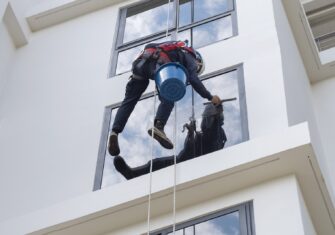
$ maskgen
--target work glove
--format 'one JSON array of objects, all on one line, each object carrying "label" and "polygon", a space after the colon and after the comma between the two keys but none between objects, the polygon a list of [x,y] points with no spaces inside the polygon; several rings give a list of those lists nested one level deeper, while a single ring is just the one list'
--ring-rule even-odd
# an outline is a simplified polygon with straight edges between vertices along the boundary
[{"label": "work glove", "polygon": [[221,100],[219,96],[215,95],[214,95],[211,101],[214,105],[218,105],[221,104]]}]

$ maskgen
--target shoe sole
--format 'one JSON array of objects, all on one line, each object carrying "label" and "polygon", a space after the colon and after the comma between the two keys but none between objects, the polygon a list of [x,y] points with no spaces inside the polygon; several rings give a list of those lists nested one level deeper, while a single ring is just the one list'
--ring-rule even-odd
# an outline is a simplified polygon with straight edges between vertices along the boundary
[{"label": "shoe sole", "polygon": [[[166,136],[164,139],[164,136],[160,135],[159,132],[155,131],[154,132],[153,138],[157,140],[161,145],[162,146],[167,149],[173,149],[173,145],[170,141],[166,139]],[[149,135],[152,136],[152,129],[149,129],[148,132]]]},{"label": "shoe sole", "polygon": [[118,139],[116,135],[111,135],[109,139],[108,152],[109,150],[110,155],[115,156],[119,155],[120,151],[118,143]]}]

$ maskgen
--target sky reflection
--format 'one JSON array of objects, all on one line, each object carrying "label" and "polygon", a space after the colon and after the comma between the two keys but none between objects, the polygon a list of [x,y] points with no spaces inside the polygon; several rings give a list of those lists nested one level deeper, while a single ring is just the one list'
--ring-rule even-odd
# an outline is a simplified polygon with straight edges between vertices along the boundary
[{"label": "sky reflection", "polygon": [[[140,12],[134,15],[129,16],[126,18],[126,22],[124,34],[123,43],[126,43],[158,32],[166,30],[168,17],[169,17],[169,26],[171,27],[173,24],[174,15],[173,17],[173,1],[171,1],[168,9],[168,3],[146,10],[147,11]],[[169,14],[167,9],[171,12]]]},{"label": "sky reflection", "polygon": [[[176,231],[176,235],[239,235],[241,234],[240,229],[240,223],[239,212],[237,211],[231,213],[214,218],[191,226],[186,228],[182,229]],[[171,235],[174,233],[172,232],[171,232],[166,235]]]},{"label": "sky reflection", "polygon": [[231,0],[194,0],[194,19],[195,21],[199,21],[219,14],[226,12],[233,9],[233,1]]},{"label": "sky reflection", "polygon": [[195,235],[210,235],[240,235],[239,216],[238,212],[234,212],[211,220],[195,225]]}]

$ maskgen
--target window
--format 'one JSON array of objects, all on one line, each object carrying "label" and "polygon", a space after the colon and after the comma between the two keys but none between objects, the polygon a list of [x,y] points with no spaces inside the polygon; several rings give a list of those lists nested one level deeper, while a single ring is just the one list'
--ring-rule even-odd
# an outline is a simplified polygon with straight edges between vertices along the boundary
[{"label": "window", "polygon": [[[222,126],[227,136],[227,141],[224,146],[225,148],[245,141],[249,138],[248,134],[247,119],[242,66],[238,66],[227,70],[219,71],[201,78],[204,84],[212,94],[218,94],[222,99],[236,97],[237,100],[229,102],[223,103],[224,113],[224,125]],[[124,130],[119,136],[119,143],[121,150],[120,156],[122,156],[131,167],[136,167],[147,163],[151,157],[151,138],[146,132],[152,126],[154,97],[152,93],[143,96],[136,106]],[[114,116],[120,104],[117,104],[106,108],[105,119],[101,141],[96,172],[96,176],[94,189],[100,189],[126,180],[115,168],[113,162],[113,157],[108,154],[107,147],[107,143],[109,134],[114,118]],[[202,114],[205,106],[202,104],[207,101],[195,92],[192,92],[191,86],[187,86],[186,94],[181,101],[177,102],[177,131],[176,152],[178,153],[183,149],[187,131],[182,132],[184,124],[189,123],[190,117],[192,113],[192,96],[194,100],[194,106],[197,131],[201,130],[200,124],[202,120]],[[156,158],[173,155],[173,150],[167,150],[163,148],[154,140],[154,158]],[[165,128],[166,135],[173,139],[174,111],[173,111]],[[158,106],[158,98],[156,104]]]},{"label": "window", "polygon": [[328,2],[330,3],[325,5],[323,4],[317,4],[313,7],[308,7],[308,11],[306,13],[314,37],[319,50],[321,52],[331,49],[335,47],[335,24],[334,11],[335,3]]},{"label": "window", "polygon": [[323,35],[319,37],[315,38],[319,51],[324,51],[335,47],[335,30],[334,32]]},{"label": "window", "polygon": [[[134,6],[127,7],[120,10],[119,22],[116,41],[114,46],[110,76],[121,74],[130,71],[132,62],[143,48],[144,45],[150,42],[158,42],[168,40],[189,40],[190,45],[196,48],[199,48],[231,37],[237,35],[236,18],[234,8],[234,0],[169,0],[155,0],[143,2]],[[167,24],[169,27],[169,32],[166,38],[166,32]]]},{"label": "window", "polygon": [[[202,235],[206,234],[225,235],[250,235],[254,234],[253,216],[252,207],[252,202],[248,202],[222,211],[220,211],[212,214],[193,220],[180,224],[176,225],[175,235]],[[172,227],[159,231],[151,233],[151,235],[173,235]]]}]

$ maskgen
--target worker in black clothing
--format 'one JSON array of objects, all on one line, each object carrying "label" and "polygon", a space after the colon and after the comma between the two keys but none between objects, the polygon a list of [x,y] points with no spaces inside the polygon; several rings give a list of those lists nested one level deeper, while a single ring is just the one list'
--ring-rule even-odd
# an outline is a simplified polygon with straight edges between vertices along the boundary
[{"label": "worker in black clothing", "polygon": [[[204,69],[204,63],[200,54],[191,47],[188,47],[185,42],[179,41],[167,41],[169,42],[157,43],[153,43],[146,45],[139,57],[132,63],[132,73],[130,81],[127,83],[125,97],[116,114],[112,128],[112,132],[109,138],[108,147],[109,153],[113,156],[119,155],[120,151],[118,140],[118,134],[122,132],[135,106],[143,93],[146,89],[149,83],[149,79],[154,79],[155,71],[162,65],[171,62],[177,62],[184,66],[188,73],[188,81],[198,94],[212,102],[215,105],[220,104],[220,98],[216,95],[212,95],[205,87],[197,75],[202,73]],[[164,127],[169,117],[174,106],[174,102],[165,99],[159,95],[160,102],[154,121],[154,127],[148,130],[148,134],[151,136],[153,130],[153,136],[164,148],[171,149],[173,148],[173,144],[166,135],[164,131]]]}]

